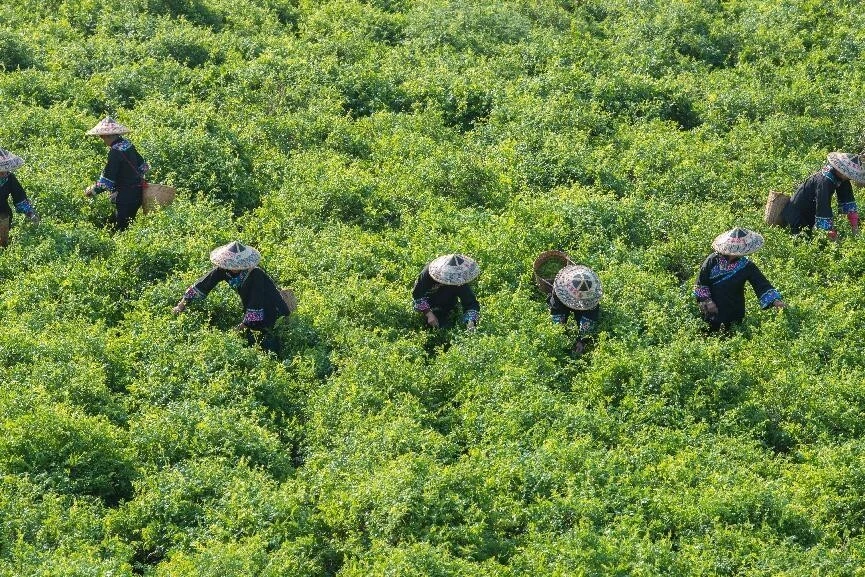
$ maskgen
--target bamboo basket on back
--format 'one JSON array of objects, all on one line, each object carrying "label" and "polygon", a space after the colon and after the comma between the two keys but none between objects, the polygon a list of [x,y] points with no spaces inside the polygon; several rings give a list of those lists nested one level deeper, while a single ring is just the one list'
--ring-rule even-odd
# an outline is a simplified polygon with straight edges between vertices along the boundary
[{"label": "bamboo basket on back", "polygon": [[568,254],[562,251],[554,250],[542,252],[535,260],[533,264],[534,279],[538,288],[542,293],[547,295],[552,292],[553,282],[558,272],[565,266],[575,264],[571,259]]},{"label": "bamboo basket on back", "polygon": [[145,183],[143,191],[142,205],[142,209],[145,214],[149,213],[160,207],[165,207],[171,204],[176,196],[176,190],[170,186],[159,184]]},{"label": "bamboo basket on back", "polygon": [[775,191],[770,191],[764,212],[764,220],[768,225],[783,226],[785,223],[782,213],[790,201],[790,195]]},{"label": "bamboo basket on back", "polygon": [[296,297],[291,289],[280,289],[280,294],[289,311],[289,313],[293,313],[297,308],[298,302]]}]

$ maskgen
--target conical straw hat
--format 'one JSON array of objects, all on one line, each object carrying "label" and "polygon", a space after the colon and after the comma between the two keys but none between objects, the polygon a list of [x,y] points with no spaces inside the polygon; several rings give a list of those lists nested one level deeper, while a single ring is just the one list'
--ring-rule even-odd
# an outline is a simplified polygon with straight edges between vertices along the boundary
[{"label": "conical straw hat", "polygon": [[865,184],[865,169],[863,169],[861,156],[853,154],[837,152],[830,152],[827,158],[830,165],[851,180],[859,184]]},{"label": "conical straw hat", "polygon": [[5,172],[12,172],[24,165],[24,160],[20,157],[4,149],[0,148],[0,171]]},{"label": "conical straw hat", "polygon": [[575,310],[591,310],[597,306],[602,296],[602,287],[600,279],[594,271],[585,265],[568,265],[558,272],[553,283],[553,290],[558,299],[569,308]]},{"label": "conical straw hat", "polygon": [[448,254],[439,257],[431,262],[428,269],[430,275],[436,282],[447,285],[457,286],[467,284],[479,276],[479,267],[477,262],[469,257],[461,254]]},{"label": "conical straw hat", "polygon": [[114,135],[119,135],[129,133],[129,129],[112,118],[113,117],[106,116],[91,129],[86,132],[86,134],[91,136]]},{"label": "conical straw hat", "polygon": [[764,238],[759,233],[738,227],[725,232],[715,238],[712,244],[713,249],[719,253],[724,255],[735,256],[745,256],[756,252],[764,245]]},{"label": "conical straw hat", "polygon": [[241,270],[255,267],[260,262],[261,256],[259,252],[255,248],[247,246],[236,241],[216,248],[210,254],[210,259],[213,264],[222,269],[235,270]]}]

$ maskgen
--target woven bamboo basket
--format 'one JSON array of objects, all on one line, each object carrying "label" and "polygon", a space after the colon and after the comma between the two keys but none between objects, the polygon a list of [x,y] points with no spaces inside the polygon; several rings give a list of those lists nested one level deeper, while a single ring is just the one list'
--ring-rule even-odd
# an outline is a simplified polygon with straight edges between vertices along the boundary
[{"label": "woven bamboo basket", "polygon": [[280,292],[282,298],[286,305],[289,310],[289,313],[293,313],[297,309],[298,303],[297,299],[293,292],[289,289],[281,289]]},{"label": "woven bamboo basket", "polygon": [[176,190],[169,186],[160,184],[146,183],[143,192],[142,209],[145,214],[153,211],[158,207],[167,207],[175,198],[176,194]]},{"label": "woven bamboo basket", "polygon": [[778,226],[783,226],[785,223],[782,216],[782,212],[790,201],[790,195],[775,191],[770,191],[768,197],[764,213],[764,220],[766,224]]},{"label": "woven bamboo basket", "polygon": [[534,279],[539,290],[544,294],[550,294],[553,288],[552,284],[558,271],[565,266],[575,264],[570,258],[568,254],[562,251],[553,250],[541,253],[535,260],[533,264]]}]

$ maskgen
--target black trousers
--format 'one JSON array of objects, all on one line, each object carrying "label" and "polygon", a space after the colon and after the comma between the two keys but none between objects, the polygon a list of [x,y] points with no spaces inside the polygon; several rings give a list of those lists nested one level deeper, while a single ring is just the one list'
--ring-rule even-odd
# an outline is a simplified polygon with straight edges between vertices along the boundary
[{"label": "black trousers", "polygon": [[256,344],[266,351],[270,351],[278,355],[280,351],[281,345],[280,341],[273,327],[258,329],[245,329],[244,334],[247,341],[248,345],[252,346]]},{"label": "black trousers", "polygon": [[119,231],[126,230],[131,222],[135,217],[141,205],[140,203],[133,204],[125,203],[115,203],[114,222],[114,228]]}]

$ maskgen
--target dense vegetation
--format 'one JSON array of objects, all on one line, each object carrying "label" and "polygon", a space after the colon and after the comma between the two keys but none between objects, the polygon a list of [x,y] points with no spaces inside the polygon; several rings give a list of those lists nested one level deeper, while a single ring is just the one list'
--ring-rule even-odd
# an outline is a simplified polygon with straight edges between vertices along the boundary
[{"label": "dense vegetation", "polygon": [[[822,164],[827,150],[860,150],[865,143],[865,12],[850,0],[366,0],[17,0],[4,3],[0,35],[0,145],[27,158],[18,175],[44,219],[37,228],[17,219],[10,248],[0,252],[0,575],[340,575],[855,575],[865,566],[865,323],[861,316],[865,246],[842,225],[841,245],[791,237],[760,222],[767,190],[789,190]],[[226,285],[178,318],[169,309],[190,282],[208,268],[207,251],[236,238],[260,248],[264,267],[299,295],[301,307],[284,327],[281,359],[244,346],[229,329],[240,317],[240,302]],[[705,337],[689,292],[713,236],[737,224],[763,231],[768,246],[754,259],[792,305],[785,312],[761,312],[752,296],[747,321],[726,338]],[[179,188],[178,202],[113,236],[103,226],[111,205],[82,198],[106,158],[103,144],[82,134],[107,112],[133,128],[132,140],[154,168],[154,179]],[[538,252],[560,246],[599,272],[605,286],[600,337],[590,355],[574,360],[533,285],[529,266]],[[477,334],[426,332],[410,305],[410,284],[426,260],[457,250],[479,259],[482,320]]]}]

